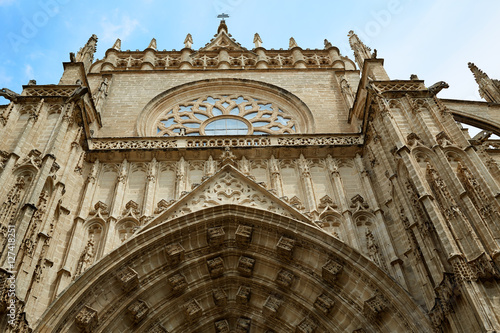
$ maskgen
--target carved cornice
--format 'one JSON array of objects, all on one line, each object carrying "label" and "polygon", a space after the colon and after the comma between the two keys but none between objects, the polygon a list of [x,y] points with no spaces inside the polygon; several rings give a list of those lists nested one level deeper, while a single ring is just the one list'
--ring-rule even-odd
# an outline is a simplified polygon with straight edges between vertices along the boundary
[{"label": "carved cornice", "polygon": [[108,150],[146,150],[172,148],[193,148],[198,149],[220,147],[250,147],[254,148],[258,147],[281,146],[342,146],[361,145],[365,142],[363,136],[354,134],[352,135],[294,135],[272,136],[222,136],[217,138],[201,136],[199,137],[177,137],[139,138],[94,138],[89,140],[89,147],[90,151]]}]

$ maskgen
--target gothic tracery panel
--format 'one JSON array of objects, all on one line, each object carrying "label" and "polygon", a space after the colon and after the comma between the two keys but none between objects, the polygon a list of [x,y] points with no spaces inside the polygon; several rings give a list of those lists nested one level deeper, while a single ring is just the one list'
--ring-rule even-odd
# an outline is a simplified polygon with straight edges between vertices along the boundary
[{"label": "gothic tracery panel", "polygon": [[157,134],[162,136],[193,135],[241,135],[254,134],[258,135],[271,134],[288,134],[296,132],[295,121],[292,116],[284,111],[277,103],[262,99],[255,96],[239,94],[221,95],[215,94],[200,96],[170,108],[160,117],[157,123]]}]

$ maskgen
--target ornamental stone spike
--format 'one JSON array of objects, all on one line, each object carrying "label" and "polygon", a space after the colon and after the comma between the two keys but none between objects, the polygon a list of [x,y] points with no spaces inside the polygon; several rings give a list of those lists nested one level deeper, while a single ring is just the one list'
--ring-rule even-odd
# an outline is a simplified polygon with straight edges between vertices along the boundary
[{"label": "ornamental stone spike", "polygon": [[192,35],[189,32],[186,37],[184,42],[185,48],[191,48],[193,43]]},{"label": "ornamental stone spike", "polygon": [[121,40],[118,38],[113,45],[112,48],[118,51],[121,51]]},{"label": "ornamental stone spike", "polygon": [[332,44],[326,39],[324,39],[324,48],[327,49],[332,47]]},{"label": "ornamental stone spike", "polygon": [[255,48],[263,47],[262,46],[262,41],[260,35],[257,33],[255,33],[253,43],[255,44]]},{"label": "ornamental stone spike", "polygon": [[371,49],[364,44],[355,33],[351,30],[348,34],[350,46],[354,53],[355,59],[359,67],[359,68],[363,68],[364,60],[368,59],[372,58]]},{"label": "ornamental stone spike", "polygon": [[155,38],[152,38],[152,39],[147,48],[151,48],[152,49],[157,50],[157,43]]},{"label": "ornamental stone spike", "polygon": [[474,76],[475,80],[479,87],[479,92],[480,96],[488,102],[493,103],[500,103],[500,81],[496,80],[492,80],[485,72],[481,70],[473,63],[469,61],[468,66]]},{"label": "ornamental stone spike", "polygon": [[294,38],[292,36],[289,41],[289,49],[291,49],[295,47],[299,47],[298,46]]}]

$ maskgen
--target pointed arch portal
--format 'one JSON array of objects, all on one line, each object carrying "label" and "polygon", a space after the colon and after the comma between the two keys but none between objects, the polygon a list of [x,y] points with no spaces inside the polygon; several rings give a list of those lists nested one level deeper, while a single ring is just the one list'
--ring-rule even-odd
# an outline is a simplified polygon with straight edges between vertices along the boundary
[{"label": "pointed arch portal", "polygon": [[398,284],[359,252],[313,225],[299,220],[256,208],[225,204],[204,209],[181,216],[167,222],[156,220],[152,227],[138,233],[89,269],[59,296],[37,324],[36,332],[277,332],[351,332],[363,329],[367,332],[386,332],[389,327],[394,331],[431,332],[430,322],[423,312]]}]

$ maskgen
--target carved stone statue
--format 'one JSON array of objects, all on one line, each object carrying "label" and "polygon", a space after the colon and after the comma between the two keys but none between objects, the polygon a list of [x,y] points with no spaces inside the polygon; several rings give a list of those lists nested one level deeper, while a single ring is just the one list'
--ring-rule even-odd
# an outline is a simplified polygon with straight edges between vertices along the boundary
[{"label": "carved stone statue", "polygon": [[17,102],[17,100],[20,95],[11,90],[7,88],[3,88],[1,89],[0,90],[0,96],[5,98],[11,101],[12,102]]},{"label": "carved stone statue", "polygon": [[263,47],[262,46],[262,41],[260,36],[257,32],[254,36],[254,38],[253,43],[255,44],[255,48]]},{"label": "carved stone statue", "polygon": [[191,48],[193,43],[192,35],[189,32],[186,37],[184,42],[185,48]]}]

